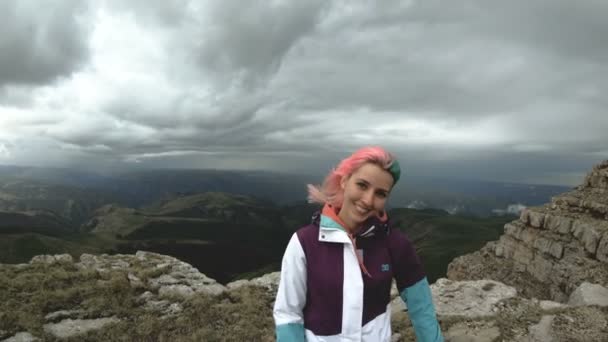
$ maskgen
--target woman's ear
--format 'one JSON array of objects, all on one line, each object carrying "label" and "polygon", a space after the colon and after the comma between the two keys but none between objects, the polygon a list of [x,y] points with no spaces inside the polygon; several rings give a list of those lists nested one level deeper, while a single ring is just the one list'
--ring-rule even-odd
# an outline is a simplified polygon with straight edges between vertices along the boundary
[{"label": "woman's ear", "polygon": [[346,183],[348,180],[348,176],[343,176],[340,180],[340,186],[343,191],[345,189]]}]

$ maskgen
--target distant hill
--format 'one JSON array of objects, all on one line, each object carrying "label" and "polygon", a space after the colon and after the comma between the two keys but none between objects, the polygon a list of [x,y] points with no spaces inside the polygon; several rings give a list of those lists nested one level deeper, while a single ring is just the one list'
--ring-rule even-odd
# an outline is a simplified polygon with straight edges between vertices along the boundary
[{"label": "distant hill", "polygon": [[57,237],[36,233],[27,232],[11,234],[0,233],[0,263],[5,263],[12,264],[28,262],[31,258],[37,255],[46,254],[67,253],[78,256],[84,253],[98,254],[105,253],[113,253],[112,245],[101,239],[88,237],[80,235],[68,235]]},{"label": "distant hill", "polygon": [[[35,249],[41,255],[45,248],[54,253],[68,252],[76,256],[84,249],[108,253],[132,253],[138,250],[146,250],[173,256],[192,264],[223,283],[245,276],[252,276],[278,270],[283,252],[292,233],[298,228],[310,222],[311,214],[320,207],[304,203],[287,206],[279,206],[267,201],[249,196],[215,192],[190,195],[173,196],[139,209],[110,205],[103,206],[96,210],[93,217],[83,225],[83,231],[78,234],[66,234],[65,243],[51,242],[42,235],[30,235],[24,241],[13,234],[13,241],[28,242],[29,250]],[[447,264],[456,256],[478,249],[487,241],[495,239],[501,234],[504,223],[513,219],[509,217],[480,218],[469,216],[451,215],[441,210],[394,209],[388,212],[397,227],[405,231],[414,242],[423,261],[430,280],[445,275]],[[10,259],[0,251],[0,262],[15,261],[15,252]],[[44,235],[44,229],[36,231]],[[58,245],[65,250],[58,250]],[[24,253],[24,257],[32,253]]]},{"label": "distant hill", "polygon": [[87,189],[70,186],[53,184],[14,177],[9,177],[5,176],[0,178],[0,210],[8,212],[43,211],[50,211],[60,216],[66,221],[66,225],[75,229],[89,218],[92,212],[97,208],[107,203],[120,202],[120,198],[106,192],[100,191],[92,191]]},{"label": "distant hill", "polygon": [[489,241],[495,240],[503,233],[505,224],[511,221],[516,217],[510,215],[489,217],[477,217],[468,215],[451,215],[446,211],[434,209],[425,209],[421,210],[411,209],[394,209],[388,212],[395,226],[405,232],[414,244],[420,257],[424,264],[429,281],[433,282],[440,277],[445,276],[449,262],[458,256],[475,251],[484,246]]},{"label": "distant hill", "polygon": [[278,268],[279,262],[289,237],[296,229],[309,221],[315,206],[304,204],[289,206],[278,206],[268,201],[249,196],[215,192],[178,196],[167,198],[140,209],[127,208],[114,205],[104,206],[95,211],[95,215],[83,226],[84,230],[97,237],[114,240],[113,248],[120,253],[130,253],[137,250],[147,250],[174,256],[205,270],[221,282],[226,282],[237,277],[241,274],[263,269]]},{"label": "distant hill", "polygon": [[320,181],[314,177],[259,171],[241,171],[198,169],[159,169],[109,173],[103,175],[90,172],[78,171],[70,169],[26,167],[0,165],[0,184],[6,179],[17,179],[72,188],[87,189],[93,192],[112,194],[114,198],[113,202],[135,208],[148,205],[156,201],[176,195],[193,194],[207,192],[221,192],[253,196],[257,198],[264,198],[278,204],[284,204],[302,201],[306,196],[305,184]]},{"label": "distant hill", "polygon": [[[310,220],[310,215],[318,207],[304,203],[306,183],[321,181],[310,177],[263,172],[204,170],[160,170],[138,171],[102,175],[72,170],[0,166],[0,211],[5,213],[4,224],[0,223],[0,234],[20,234],[33,233],[49,237],[61,238],[68,236],[85,247],[109,253],[149,250],[175,256],[202,268],[220,281],[226,281],[243,274],[260,274],[278,269],[281,256],[290,234]],[[431,279],[444,274],[447,263],[454,257],[480,248],[485,241],[496,239],[502,231],[504,223],[513,219],[508,215],[528,205],[547,202],[553,194],[563,192],[564,187],[527,185],[477,181],[413,179],[402,180],[391,196],[389,211],[400,228],[411,236],[419,250]],[[38,245],[41,249],[51,246],[43,243]],[[73,251],[68,243],[67,251]],[[508,214],[500,217],[495,213]]]},{"label": "distant hill", "polygon": [[[138,208],[171,197],[207,192],[222,192],[252,196],[270,201],[278,205],[289,205],[303,201],[306,197],[305,184],[310,183],[321,183],[323,175],[299,175],[259,171],[165,169],[145,170],[100,174],[69,169],[0,166],[0,186],[4,178],[84,190],[107,200],[102,204],[114,203],[133,208]],[[407,172],[391,195],[391,204],[397,208],[409,207],[417,209],[438,208],[454,213],[490,216],[500,212],[507,212],[510,205],[533,206],[547,202],[553,196],[570,189],[562,186],[507,183],[475,180],[415,178],[409,178]]]},{"label": "distant hill", "polygon": [[43,210],[32,210],[22,212],[12,211],[8,212],[4,211],[0,211],[0,234],[23,233],[28,233],[28,232],[45,234],[51,236],[59,236],[68,234],[74,232],[75,229],[71,222],[51,211]]},{"label": "distant hill", "polygon": [[[523,207],[539,205],[548,201],[554,196],[570,189],[569,187],[549,185],[543,185],[508,183],[473,180],[439,179],[417,179],[410,182],[405,181],[397,187],[391,195],[391,202],[394,207],[401,208],[424,209],[441,209],[453,214],[466,214],[478,216],[493,216],[499,213],[509,213],[510,206],[517,207]],[[517,212],[511,210],[512,214]]]}]

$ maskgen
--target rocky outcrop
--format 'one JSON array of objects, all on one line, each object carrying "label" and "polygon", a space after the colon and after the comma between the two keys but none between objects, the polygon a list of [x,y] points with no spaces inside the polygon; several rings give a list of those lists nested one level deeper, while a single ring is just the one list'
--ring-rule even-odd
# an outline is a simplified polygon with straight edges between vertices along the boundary
[{"label": "rocky outcrop", "polygon": [[[94,336],[109,336],[102,332],[118,329],[124,333],[141,329],[137,324],[145,324],[149,327],[167,326],[168,330],[181,331],[172,327],[176,322],[185,321],[181,329],[192,326],[186,322],[199,322],[198,316],[203,311],[214,309],[213,320],[204,322],[225,338],[204,338],[186,331],[178,340],[227,340],[240,329],[238,325],[264,317],[266,321],[271,320],[273,302],[280,279],[280,272],[271,273],[255,279],[236,281],[224,286],[207,277],[191,266],[172,257],[146,252],[139,252],[134,255],[96,255],[83,254],[77,262],[67,255],[37,256],[28,264],[9,266],[13,271],[21,274],[30,272],[32,278],[42,270],[53,270],[60,278],[69,279],[72,272],[75,279],[85,280],[85,276],[96,279],[96,294],[107,286],[114,295],[125,295],[117,291],[131,293],[135,298],[122,297],[137,304],[130,311],[107,308],[101,302],[96,309],[89,307],[92,298],[81,297],[82,302],[72,304],[72,308],[45,312],[41,317],[41,325],[29,331],[23,331],[21,326],[7,327],[0,324],[0,341],[75,340],[87,335],[86,340],[108,340],[103,337],[93,338],[87,333],[103,331]],[[584,283],[575,290],[567,304],[520,297],[515,288],[493,280],[458,281],[440,279],[431,286],[432,295],[446,341],[518,341],[522,342],[545,341],[602,341],[608,339],[608,308],[597,305],[605,297],[606,287]],[[393,341],[414,341],[414,332],[409,323],[407,308],[394,290],[392,316],[394,330]],[[247,314],[242,308],[230,311],[230,304],[244,297],[258,308]],[[254,338],[249,340],[272,341],[275,335],[270,323]],[[117,279],[127,285],[125,290],[116,285]],[[147,320],[136,320],[145,312],[149,313]],[[258,332],[260,326],[248,328]],[[140,313],[134,316],[130,312]]]},{"label": "rocky outcrop", "polygon": [[[169,256],[140,251],[133,255],[100,255],[82,254],[78,262],[74,262],[73,257],[67,254],[55,255],[41,255],[33,257],[29,264],[10,265],[20,272],[30,272],[35,273],[38,269],[46,267],[60,267],[63,272],[67,269],[76,274],[78,271],[93,272],[92,276],[98,278],[97,283],[101,288],[112,286],[113,277],[124,278],[136,293],[141,293],[135,300],[144,310],[163,318],[174,317],[182,312],[182,302],[197,296],[216,296],[226,292],[227,288],[201,273],[197,269],[186,263]],[[90,317],[94,315],[84,303],[79,308],[71,310],[59,310],[48,313],[44,316],[44,324],[42,328],[44,332],[58,339],[77,336],[93,330],[102,329],[108,325],[120,322],[128,317],[119,318],[114,316],[100,317]],[[2,341],[28,341],[36,339],[28,332],[18,332],[13,336]],[[4,332],[0,329],[0,340]]]},{"label": "rocky outcrop", "polygon": [[572,293],[568,302],[569,305],[576,306],[595,305],[604,307],[608,306],[608,289],[602,286],[595,284],[584,282]]},{"label": "rocky outcrop", "polygon": [[13,336],[2,341],[3,342],[30,342],[39,341],[39,339],[33,336],[33,335],[28,332],[19,332]]},{"label": "rocky outcrop", "polygon": [[108,324],[121,322],[120,320],[114,317],[109,317],[105,318],[89,319],[84,320],[80,319],[75,320],[69,319],[65,319],[58,323],[49,323],[44,325],[44,331],[45,331],[58,338],[66,338],[83,334],[89,331],[94,330],[101,329]]},{"label": "rocky outcrop", "polygon": [[608,160],[594,167],[585,179],[584,183],[571,191],[554,197],[548,205],[524,209],[519,219],[505,225],[504,233],[498,241],[490,242],[478,252],[456,258],[448,267],[447,277],[454,280],[471,279],[494,279],[516,287],[525,296],[565,302],[573,291],[585,281],[604,286],[608,285]]},{"label": "rocky outcrop", "polygon": [[[538,341],[604,341],[608,339],[608,308],[601,307],[595,303],[578,306],[526,298],[518,296],[515,288],[493,280],[455,281],[440,278],[431,288],[437,313],[446,341],[454,342],[459,341],[476,342],[499,341],[533,342]],[[411,329],[396,329],[400,336],[397,341],[414,341]],[[400,321],[407,320],[405,313],[396,313],[393,318],[394,326],[399,326]],[[588,294],[589,289],[582,286],[576,292],[582,291],[587,293],[588,298],[593,298]],[[571,302],[577,301],[574,293]],[[597,293],[598,287],[592,292]]]},{"label": "rocky outcrop", "polygon": [[498,303],[510,298],[516,297],[516,292],[515,288],[490,280],[464,281],[456,282],[443,278],[431,285],[436,311],[440,317],[447,316],[461,316],[471,318],[478,318],[494,316],[499,309]]}]

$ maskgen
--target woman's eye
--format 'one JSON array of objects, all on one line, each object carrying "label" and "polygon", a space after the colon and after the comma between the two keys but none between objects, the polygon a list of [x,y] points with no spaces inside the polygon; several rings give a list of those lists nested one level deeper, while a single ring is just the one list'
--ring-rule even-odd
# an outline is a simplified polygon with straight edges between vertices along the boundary
[{"label": "woman's eye", "polygon": [[365,189],[366,188],[366,184],[364,183],[357,183],[358,187],[362,189]]},{"label": "woman's eye", "polygon": [[376,194],[381,198],[386,198],[387,196],[387,194],[383,192],[380,192]]}]

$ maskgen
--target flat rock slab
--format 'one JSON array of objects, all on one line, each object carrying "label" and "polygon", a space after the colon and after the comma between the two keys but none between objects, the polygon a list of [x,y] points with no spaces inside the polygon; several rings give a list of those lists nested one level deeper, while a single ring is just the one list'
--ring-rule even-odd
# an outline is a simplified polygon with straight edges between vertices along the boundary
[{"label": "flat rock slab", "polygon": [[78,319],[74,320],[70,319],[66,319],[58,323],[48,324],[43,325],[44,331],[53,335],[59,338],[66,338],[82,334],[92,330],[97,330],[102,328],[108,324],[121,322],[120,320],[114,317],[108,317],[110,318],[88,319]]},{"label": "flat rock slab", "polygon": [[279,284],[280,280],[280,272],[273,272],[260,277],[249,280],[243,279],[232,282],[227,284],[226,287],[228,290],[232,290],[240,288],[244,286],[255,286],[264,287],[270,290],[277,288]]},{"label": "flat rock slab", "polygon": [[546,311],[549,310],[558,309],[562,309],[567,307],[567,305],[557,302],[545,300],[543,300],[539,302],[539,305],[541,309]]},{"label": "flat rock slab", "polygon": [[399,312],[403,312],[407,311],[407,306],[401,297],[395,297],[390,303],[391,308],[391,312],[393,315]]},{"label": "flat rock slab", "polygon": [[461,281],[452,281],[441,277],[436,283],[431,285],[431,288],[437,313],[440,316],[488,317],[495,315],[497,310],[496,304],[505,299],[515,297],[517,293],[516,289],[499,282],[491,280]]},{"label": "flat rock slab", "polygon": [[500,337],[500,332],[499,328],[495,326],[493,322],[488,322],[487,326],[478,326],[472,327],[465,323],[460,323],[453,326],[445,333],[445,338],[446,342],[483,342],[494,341]]},{"label": "flat rock slab", "polygon": [[28,332],[20,332],[11,337],[7,339],[1,341],[4,342],[30,342],[39,341],[39,339],[35,337],[31,334]]},{"label": "flat rock slab", "polygon": [[80,314],[85,313],[85,311],[83,310],[60,310],[46,315],[45,318],[46,321],[54,321],[69,318],[75,318]]},{"label": "flat rock slab", "polygon": [[599,305],[597,306],[608,306],[608,289],[600,285],[596,284],[592,284],[587,282],[583,282],[578,288],[573,291],[569,299],[568,304],[572,306]]},{"label": "flat rock slab", "polygon": [[555,316],[551,315],[547,315],[542,317],[539,323],[534,325],[530,326],[528,330],[529,332],[529,342],[549,342],[554,340],[554,337],[552,335],[552,324]]}]

